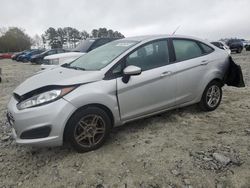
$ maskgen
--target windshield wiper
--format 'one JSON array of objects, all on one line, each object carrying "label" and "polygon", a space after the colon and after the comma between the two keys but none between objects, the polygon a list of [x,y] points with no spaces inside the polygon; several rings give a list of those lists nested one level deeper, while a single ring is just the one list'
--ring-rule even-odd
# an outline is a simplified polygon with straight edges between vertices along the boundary
[{"label": "windshield wiper", "polygon": [[66,68],[78,70],[85,70],[85,68],[78,67],[74,66],[67,66]]},{"label": "windshield wiper", "polygon": [[85,70],[87,69],[75,66],[70,66],[70,64],[68,63],[66,63],[62,65],[62,67],[69,68],[70,69],[81,70]]},{"label": "windshield wiper", "polygon": [[64,63],[66,64],[61,65],[61,67],[67,67],[71,64],[68,63]]}]

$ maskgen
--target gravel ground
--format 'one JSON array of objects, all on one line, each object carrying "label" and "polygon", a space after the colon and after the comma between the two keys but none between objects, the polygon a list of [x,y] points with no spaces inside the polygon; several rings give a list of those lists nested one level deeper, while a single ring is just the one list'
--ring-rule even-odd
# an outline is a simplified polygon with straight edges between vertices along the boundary
[{"label": "gravel ground", "polygon": [[78,154],[68,147],[46,148],[34,148],[16,145],[10,136],[9,126],[5,116],[7,103],[14,88],[26,78],[30,76],[39,69],[39,66],[14,62],[10,60],[0,60],[0,66],[3,70],[3,81],[0,85],[0,187],[83,187],[106,188],[111,187],[124,188],[137,187],[146,188],[177,187],[201,187],[208,188],[213,187],[222,188],[239,187],[250,188],[250,86],[250,52],[244,52],[240,54],[233,54],[234,59],[242,66],[245,81],[247,86],[242,88],[223,87],[224,94],[222,102],[217,110],[208,113],[200,112],[196,105],[167,112],[163,114],[131,123],[115,129],[104,146],[98,150],[82,154]]}]

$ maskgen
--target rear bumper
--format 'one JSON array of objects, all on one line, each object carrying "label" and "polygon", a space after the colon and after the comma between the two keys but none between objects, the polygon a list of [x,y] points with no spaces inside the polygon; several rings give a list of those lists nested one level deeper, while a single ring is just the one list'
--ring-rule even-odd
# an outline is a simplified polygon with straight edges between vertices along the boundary
[{"label": "rear bumper", "polygon": [[232,50],[243,49],[243,47],[241,46],[230,46],[230,50]]}]

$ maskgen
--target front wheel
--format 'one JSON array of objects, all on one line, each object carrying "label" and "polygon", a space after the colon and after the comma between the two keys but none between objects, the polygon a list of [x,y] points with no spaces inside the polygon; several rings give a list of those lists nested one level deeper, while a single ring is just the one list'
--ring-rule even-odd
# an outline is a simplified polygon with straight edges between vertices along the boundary
[{"label": "front wheel", "polygon": [[204,91],[200,102],[199,105],[203,111],[212,111],[216,109],[219,105],[221,101],[222,95],[221,83],[220,83],[217,81],[211,81],[207,86]]},{"label": "front wheel", "polygon": [[87,107],[75,113],[70,119],[67,126],[65,134],[66,141],[68,141],[76,151],[81,152],[85,152],[97,149],[103,145],[106,139],[110,132],[111,128],[111,120],[107,113],[102,109],[97,107]]}]

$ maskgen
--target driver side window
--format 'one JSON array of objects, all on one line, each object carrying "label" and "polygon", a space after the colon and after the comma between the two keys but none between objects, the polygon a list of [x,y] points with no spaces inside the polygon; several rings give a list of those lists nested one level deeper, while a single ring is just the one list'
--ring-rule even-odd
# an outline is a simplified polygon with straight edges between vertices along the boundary
[{"label": "driver side window", "polygon": [[167,40],[161,40],[163,41],[159,41],[153,42],[142,47],[138,49],[127,57],[126,60],[126,66],[133,65],[139,67],[144,71],[163,66],[169,64],[169,56],[168,49]]}]

